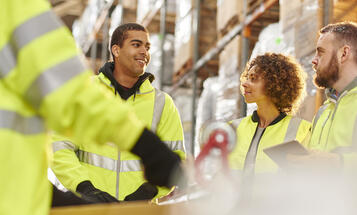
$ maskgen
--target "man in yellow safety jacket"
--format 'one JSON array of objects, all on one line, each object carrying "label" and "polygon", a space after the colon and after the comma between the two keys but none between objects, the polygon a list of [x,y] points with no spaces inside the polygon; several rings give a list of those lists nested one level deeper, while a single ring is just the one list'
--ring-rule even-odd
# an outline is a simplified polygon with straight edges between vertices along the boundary
[{"label": "man in yellow safety jacket", "polygon": [[75,141],[92,142],[103,144],[110,142],[116,145],[122,150],[129,150],[140,157],[145,168],[145,175],[149,182],[153,184],[170,187],[174,185],[170,179],[171,175],[180,171],[180,158],[174,153],[155,135],[145,128],[143,124],[127,106],[96,84],[91,81],[91,72],[85,68],[78,58],[77,48],[69,31],[58,20],[51,10],[48,2],[43,0],[24,1],[16,0],[0,0],[0,140],[0,169],[1,173],[0,186],[0,214],[22,214],[43,215],[48,213],[51,196],[50,184],[47,179],[47,171],[49,159],[48,146],[49,139],[46,133],[46,128],[52,129],[62,135],[66,135]]},{"label": "man in yellow safety jacket", "polygon": [[316,52],[315,56],[312,61],[313,67],[316,72],[314,79],[315,85],[326,90],[327,99],[318,111],[314,118],[311,138],[308,147],[315,151],[309,155],[294,158],[293,162],[302,164],[312,162],[324,165],[330,169],[332,167],[340,168],[342,165],[347,170],[355,169],[357,162],[357,62],[357,24],[352,22],[341,22],[343,23],[329,24],[320,30],[320,36],[317,43]]},{"label": "man in yellow safety jacket", "polygon": [[[185,151],[183,140],[183,131],[178,111],[169,95],[153,87],[151,83],[154,79],[153,75],[145,72],[146,66],[149,62],[150,58],[149,47],[150,49],[149,34],[146,28],[136,23],[127,23],[117,27],[112,36],[111,49],[114,62],[108,62],[101,68],[97,80],[109,89],[114,94],[118,94],[126,103],[131,105],[133,110],[140,119],[167,144],[169,148],[177,153],[184,159]],[[62,184],[68,189],[73,190],[95,188],[106,192],[116,198],[103,199],[104,202],[117,199],[122,200],[140,200],[151,199],[157,194],[155,187],[150,189],[150,185],[145,183],[139,158],[134,154],[127,152],[120,152],[115,145],[99,145],[86,142],[75,142],[57,137],[53,143],[54,157],[54,163],[52,169]],[[157,197],[161,197],[170,191],[165,188],[160,188]],[[143,188],[134,193],[144,183]]]}]

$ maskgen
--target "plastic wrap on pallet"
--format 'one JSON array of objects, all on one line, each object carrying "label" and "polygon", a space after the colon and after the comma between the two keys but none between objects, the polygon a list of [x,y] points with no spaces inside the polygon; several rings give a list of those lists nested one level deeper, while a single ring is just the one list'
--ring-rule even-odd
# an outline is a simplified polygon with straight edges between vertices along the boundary
[{"label": "plastic wrap on pallet", "polygon": [[289,41],[292,39],[290,38],[284,38],[284,34],[280,33],[279,27],[279,23],[273,23],[264,28],[259,35],[259,38],[257,43],[256,43],[251,56],[250,59],[252,59],[259,55],[269,52],[280,53],[290,55],[294,55],[294,41]]},{"label": "plastic wrap on pallet", "polygon": [[224,49],[219,55],[219,77],[222,78],[229,78],[233,75],[237,73],[238,73],[240,55],[241,45],[241,37],[239,36],[234,37],[231,42],[226,45]]},{"label": "plastic wrap on pallet", "polygon": [[237,102],[239,99],[240,94],[239,93],[239,74],[237,73],[228,78],[220,78],[218,82],[219,85],[217,93],[216,111],[215,116],[216,120],[223,121],[229,121],[238,118],[238,107]]},{"label": "plastic wrap on pallet", "polygon": [[315,45],[317,41],[319,28],[319,17],[318,0],[304,0],[302,4],[302,11],[294,26],[295,34],[295,54],[297,58],[301,58],[310,54],[315,51]]},{"label": "plastic wrap on pallet", "polygon": [[201,127],[207,123],[215,120],[216,110],[216,104],[217,94],[220,87],[219,85],[220,85],[218,81],[218,77],[210,77],[205,80],[203,84],[203,90],[197,104],[196,125],[195,132],[196,130],[195,143],[195,155],[198,155],[199,151],[200,151],[199,134]]},{"label": "plastic wrap on pallet", "polygon": [[137,11],[137,20],[138,20],[142,21],[152,8],[152,7],[156,5],[154,4],[158,1],[156,0],[138,0]]},{"label": "plastic wrap on pallet", "polygon": [[97,20],[102,10],[106,8],[112,4],[114,0],[90,0],[81,17],[73,23],[72,32],[75,39],[78,45],[83,49],[93,31]]},{"label": "plastic wrap on pallet", "polygon": [[[153,86],[157,88],[160,88],[161,75],[161,64],[162,66],[161,57],[162,52],[161,49],[161,39],[162,37],[158,34],[151,34],[150,38],[151,46],[150,50],[151,54],[151,60],[148,66],[146,71],[152,73],[155,77],[155,81],[153,82]],[[165,59],[163,83],[165,85],[169,85],[172,81],[173,67],[174,45],[174,36],[170,34],[166,34],[166,37],[164,45],[164,49]]]},{"label": "plastic wrap on pallet", "polygon": [[179,0],[181,1],[177,1],[176,10],[176,20],[184,17],[188,14],[193,6],[192,4],[192,0]]},{"label": "plastic wrap on pallet", "polygon": [[110,38],[112,34],[117,27],[122,23],[123,9],[122,5],[118,4],[114,9],[111,14],[111,19],[109,31],[109,36]]},{"label": "plastic wrap on pallet", "polygon": [[[138,0],[137,9],[137,21],[138,19],[141,23],[149,13],[155,8],[155,9],[161,6],[163,2],[163,0]],[[167,0],[167,3],[166,12],[171,14],[175,14],[176,12],[176,1],[174,0]],[[129,0],[131,1],[133,0]]]},{"label": "plastic wrap on pallet", "polygon": [[191,153],[192,152],[191,145],[191,134],[192,122],[191,118],[192,110],[192,89],[191,89],[180,88],[175,91],[175,95],[173,97],[174,102],[179,112],[181,119],[183,127],[184,133],[184,137],[185,145],[187,153]]},{"label": "plastic wrap on pallet", "polygon": [[184,18],[180,19],[176,19],[175,32],[175,43],[174,45],[175,49],[174,70],[176,72],[190,59],[192,58],[192,42],[191,38],[192,30],[191,28],[192,24],[192,13],[188,13]]},{"label": "plastic wrap on pallet", "polygon": [[186,15],[186,16],[179,20],[177,20],[175,30],[175,50],[178,50],[183,44],[188,43],[191,37],[192,29],[191,30],[192,22],[192,14],[190,13]]}]

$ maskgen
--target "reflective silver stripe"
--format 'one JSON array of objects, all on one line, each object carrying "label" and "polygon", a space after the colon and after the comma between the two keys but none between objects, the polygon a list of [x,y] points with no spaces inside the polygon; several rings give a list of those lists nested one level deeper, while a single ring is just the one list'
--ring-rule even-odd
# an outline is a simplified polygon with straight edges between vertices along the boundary
[{"label": "reflective silver stripe", "polygon": [[235,119],[229,122],[234,128],[236,130],[241,122],[244,118],[238,118],[240,119]]},{"label": "reflective silver stripe", "polygon": [[53,13],[52,11],[47,11],[34,17],[28,20],[19,26],[15,29],[12,35],[12,42],[15,47],[13,47],[15,52],[16,52],[22,48],[33,40],[45,34],[58,28],[62,27],[61,23]]},{"label": "reflective silver stripe", "polygon": [[165,144],[173,151],[177,150],[181,150],[181,151],[185,152],[185,149],[183,141],[164,141]]},{"label": "reflective silver stripe", "polygon": [[[78,156],[80,161],[94,166],[103,168],[112,171],[117,171],[118,167],[117,162],[118,164],[117,160],[93,153],[80,150],[78,152]],[[120,163],[120,169],[119,167],[120,172],[138,171],[142,171],[140,160],[122,160]]]},{"label": "reflective silver stripe", "polygon": [[60,150],[67,149],[74,151],[78,150],[78,148],[74,144],[69,141],[56,141],[52,143],[52,145],[53,153],[54,153]]},{"label": "reflective silver stripe", "polygon": [[317,122],[321,116],[322,114],[328,106],[328,104],[324,104],[326,105],[321,106],[316,114],[314,118],[313,124],[312,131],[313,132]]},{"label": "reflective silver stripe", "polygon": [[77,75],[85,70],[85,68],[81,62],[78,56],[75,56],[50,68],[45,71],[40,75],[37,78],[32,84],[26,93],[25,97],[34,107],[39,108],[41,102],[44,97],[58,88]]},{"label": "reflective silver stripe", "polygon": [[13,51],[12,50],[10,45],[8,44],[6,44],[0,51],[0,78],[2,78],[8,74],[16,65],[16,58]]},{"label": "reflective silver stripe", "polygon": [[0,110],[0,128],[3,129],[8,129],[27,135],[34,134],[38,134],[42,132],[44,132],[45,129],[41,118],[37,116],[30,117],[26,117],[19,114],[15,112],[6,110]]},{"label": "reflective silver stripe", "polygon": [[290,121],[288,126],[284,140],[284,142],[293,141],[291,140],[296,140],[296,138],[300,123],[301,123],[302,119],[294,117],[293,116]]},{"label": "reflective silver stripe", "polygon": [[11,42],[5,45],[0,52],[0,78],[2,78],[8,74],[16,65],[16,56],[19,50],[32,41],[41,36],[62,26],[61,22],[58,19],[53,13],[52,11],[47,11],[45,12],[27,20],[27,21],[17,27],[13,32],[11,38]]},{"label": "reflective silver stripe", "polygon": [[155,89],[155,99],[153,113],[153,117],[151,127],[151,132],[152,130],[155,134],[157,129],[157,128],[160,121],[165,104],[165,94],[161,91],[157,89]]}]

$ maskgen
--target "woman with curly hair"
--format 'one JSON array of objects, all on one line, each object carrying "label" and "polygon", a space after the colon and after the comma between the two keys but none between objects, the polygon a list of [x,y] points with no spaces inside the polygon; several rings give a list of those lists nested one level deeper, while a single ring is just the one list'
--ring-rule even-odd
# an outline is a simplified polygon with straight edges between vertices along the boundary
[{"label": "woman with curly hair", "polygon": [[233,169],[242,170],[245,176],[251,176],[255,173],[270,172],[276,171],[278,167],[263,151],[264,149],[275,145],[294,140],[301,142],[307,137],[311,126],[309,122],[293,116],[292,115],[299,105],[303,97],[305,90],[305,80],[306,74],[298,63],[294,58],[280,54],[270,53],[258,56],[248,63],[240,78],[241,84],[241,90],[247,103],[257,103],[257,110],[251,115],[231,122],[236,127],[237,141],[236,146],[229,156],[230,165]]}]

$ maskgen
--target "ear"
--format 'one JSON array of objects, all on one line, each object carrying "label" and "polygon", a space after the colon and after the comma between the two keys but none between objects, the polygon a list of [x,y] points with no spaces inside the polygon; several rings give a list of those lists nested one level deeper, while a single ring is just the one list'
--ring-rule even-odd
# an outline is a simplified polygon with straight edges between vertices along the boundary
[{"label": "ear", "polygon": [[347,45],[345,45],[340,49],[341,53],[340,51],[340,57],[341,63],[345,62],[346,61],[350,58],[351,52],[351,47]]},{"label": "ear", "polygon": [[117,57],[119,56],[120,47],[118,45],[114,45],[111,47],[111,51],[114,56]]}]

